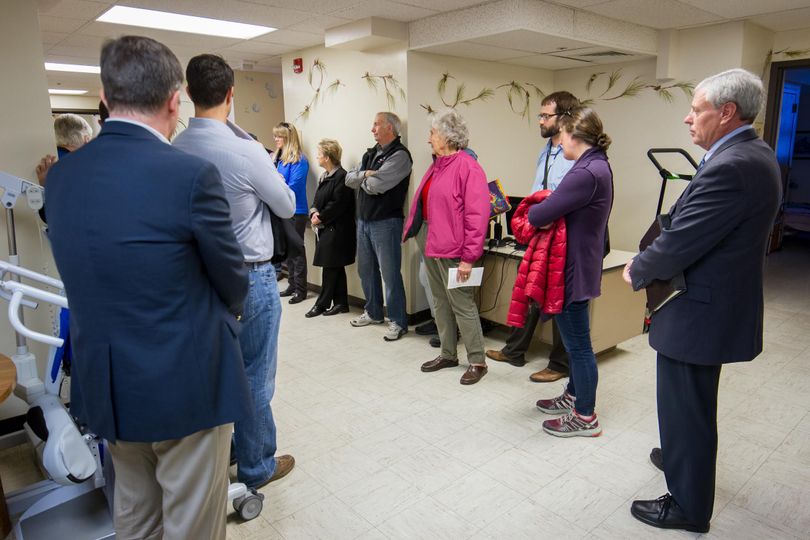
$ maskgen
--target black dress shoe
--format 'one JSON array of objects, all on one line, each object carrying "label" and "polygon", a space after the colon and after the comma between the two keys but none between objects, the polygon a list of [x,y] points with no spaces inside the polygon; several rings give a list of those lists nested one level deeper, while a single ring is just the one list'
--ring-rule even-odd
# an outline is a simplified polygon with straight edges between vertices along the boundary
[{"label": "black dress shoe", "polygon": [[308,311],[305,315],[306,318],[310,318],[318,316],[324,313],[326,310],[322,307],[316,304]]},{"label": "black dress shoe", "polygon": [[438,335],[430,337],[429,342],[430,346],[436,348],[437,348],[441,347],[441,343],[440,339]]},{"label": "black dress shoe", "polygon": [[663,461],[663,457],[661,448],[653,448],[650,454],[650,460],[652,464],[662,472],[664,471]]},{"label": "black dress shoe", "polygon": [[280,293],[280,297],[287,297],[292,296],[295,292],[293,288],[289,287]]},{"label": "black dress shoe", "polygon": [[669,529],[680,529],[692,532],[701,533],[709,532],[709,523],[697,525],[689,521],[684,511],[677,503],[671,495],[668,493],[654,500],[637,500],[632,503],[631,508],[631,513],[635,518],[644,523],[658,528]]},{"label": "black dress shoe", "polygon": [[335,315],[341,313],[347,313],[350,311],[348,305],[342,304],[336,304],[328,309],[324,311],[323,316],[330,316]]},{"label": "black dress shoe", "polygon": [[287,303],[292,304],[296,304],[302,302],[306,299],[306,295],[298,294],[293,294]]},{"label": "black dress shoe", "polygon": [[434,335],[438,333],[438,329],[437,328],[434,319],[427,322],[416,326],[415,331],[417,335]]}]

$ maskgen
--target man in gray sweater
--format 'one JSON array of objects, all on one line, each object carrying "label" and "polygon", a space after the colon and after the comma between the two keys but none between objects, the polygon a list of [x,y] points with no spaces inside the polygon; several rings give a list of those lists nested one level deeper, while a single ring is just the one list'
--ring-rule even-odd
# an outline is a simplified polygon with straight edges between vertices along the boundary
[{"label": "man in gray sweater", "polygon": [[294,467],[294,458],[288,455],[276,456],[276,429],[270,404],[274,393],[281,308],[274,266],[270,261],[273,255],[273,241],[270,212],[284,219],[292,217],[295,209],[295,197],[273,164],[272,159],[259,142],[252,140],[248,134],[226,120],[232,107],[234,78],[233,71],[221,57],[207,54],[191,58],[186,70],[187,91],[195,106],[195,117],[190,119],[189,127],[175,138],[173,146],[212,162],[220,172],[231,214],[235,235],[241,247],[249,273],[250,285],[243,315],[240,343],[253,400],[254,414],[235,423],[234,447],[238,464],[238,479],[250,488],[259,488],[286,475]]}]

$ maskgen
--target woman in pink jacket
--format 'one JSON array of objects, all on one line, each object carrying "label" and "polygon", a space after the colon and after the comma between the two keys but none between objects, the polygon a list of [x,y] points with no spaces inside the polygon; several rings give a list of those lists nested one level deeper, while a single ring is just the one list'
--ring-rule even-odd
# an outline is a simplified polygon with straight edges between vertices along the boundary
[{"label": "woman in pink jacket", "polygon": [[472,287],[448,288],[449,271],[454,271],[459,282],[468,281],[474,263],[482,256],[490,212],[489,192],[485,173],[476,160],[464,150],[468,143],[468,129],[462,117],[455,110],[449,109],[433,115],[429,139],[435,159],[428,169],[415,193],[404,231],[403,240],[414,236],[425,257],[427,273],[436,313],[436,323],[441,343],[441,355],[421,366],[422,372],[431,372],[459,365],[457,354],[458,329],[466,349],[469,366],[460,379],[461,384],[475,384],[487,373],[482,329]]}]

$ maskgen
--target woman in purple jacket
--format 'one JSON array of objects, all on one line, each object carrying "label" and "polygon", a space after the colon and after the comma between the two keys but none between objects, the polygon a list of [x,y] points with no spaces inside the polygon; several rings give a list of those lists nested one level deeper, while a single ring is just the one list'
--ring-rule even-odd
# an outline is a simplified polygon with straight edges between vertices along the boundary
[{"label": "woman in purple jacket", "polygon": [[459,329],[466,349],[469,366],[459,381],[464,385],[475,384],[487,373],[484,351],[484,341],[473,290],[470,286],[448,289],[449,272],[454,271],[459,282],[468,281],[474,263],[482,256],[490,211],[489,192],[485,173],[476,160],[463,150],[468,144],[468,129],[462,117],[455,110],[449,109],[433,116],[429,139],[435,159],[416,191],[404,231],[403,240],[415,236],[424,255],[427,273],[436,313],[435,320],[441,342],[441,354],[435,359],[423,364],[420,369],[425,373],[458,366],[457,345]]},{"label": "woman in purple jacket", "polygon": [[570,376],[568,384],[562,395],[551,399],[540,399],[536,407],[547,414],[563,415],[558,418],[543,422],[543,429],[549,434],[562,437],[583,436],[598,436],[602,431],[595,412],[595,402],[598,374],[595,356],[592,349],[589,326],[589,301],[599,296],[607,225],[613,198],[612,172],[605,154],[612,140],[603,132],[603,125],[597,114],[587,107],[575,110],[560,117],[562,146],[565,158],[576,161],[557,189],[542,202],[530,208],[528,215],[529,223],[538,228],[547,227],[560,217],[566,218],[567,244],[565,275],[565,300],[563,311],[554,317],[570,360]]}]

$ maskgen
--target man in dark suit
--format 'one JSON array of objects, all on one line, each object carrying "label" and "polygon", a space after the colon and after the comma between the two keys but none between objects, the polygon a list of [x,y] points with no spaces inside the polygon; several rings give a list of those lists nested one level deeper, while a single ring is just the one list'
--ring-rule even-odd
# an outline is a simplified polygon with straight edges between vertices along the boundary
[{"label": "man in dark suit", "polygon": [[71,412],[108,442],[116,473],[114,517],[117,538],[224,538],[230,440],[233,422],[247,415],[251,405],[237,334],[248,283],[244,260],[233,231],[220,175],[212,164],[168,145],[177,122],[183,71],[176,57],[163,45],[146,37],[127,36],[105,43],[101,53],[102,98],[111,112],[99,137],[80,151],[58,161],[48,174],[46,201],[54,257],[64,283],[71,311],[71,336],[75,357],[72,376]]},{"label": "man in dark suit", "polygon": [[763,275],[766,246],[781,195],[779,168],[773,151],[750,126],[764,103],[761,79],[742,69],[733,69],[705,79],[697,86],[690,112],[685,118],[693,142],[707,151],[695,176],[670,211],[671,226],[625,267],[624,278],[636,291],[647,286],[654,280],[668,280],[683,272],[687,290],[653,314],[649,342],[657,352],[657,401],[663,465],[669,492],[657,500],[633,502],[631,514],[650,526],[708,532],[714,502],[717,444],[717,394],[722,363],[751,361],[761,352],[763,328]]}]

